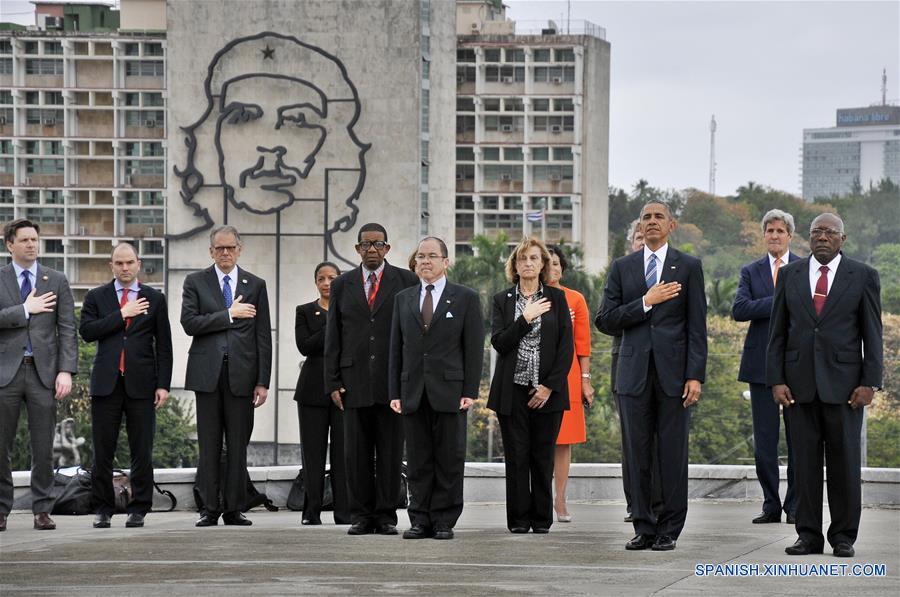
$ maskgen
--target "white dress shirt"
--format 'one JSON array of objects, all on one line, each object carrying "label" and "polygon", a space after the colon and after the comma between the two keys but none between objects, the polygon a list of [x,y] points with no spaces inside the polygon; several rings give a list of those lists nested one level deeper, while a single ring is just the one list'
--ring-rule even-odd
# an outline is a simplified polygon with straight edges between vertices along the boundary
[{"label": "white dress shirt", "polygon": [[812,255],[810,255],[809,264],[809,274],[810,290],[811,296],[814,296],[817,283],[821,273],[818,269],[823,265],[827,265],[829,269],[827,276],[827,293],[829,293],[833,283],[836,271],[839,265],[842,256],[839,252],[828,264],[822,264]]},{"label": "white dress shirt", "polygon": [[[433,307],[434,311],[436,311],[441,296],[447,282],[446,276],[440,276],[442,277],[432,283],[434,287],[432,291]],[[421,281],[419,304],[420,312],[422,309],[426,294],[426,287],[429,283],[424,280],[420,279]]]},{"label": "white dress shirt", "polygon": [[[667,255],[668,243],[666,243],[662,246],[654,251],[645,245],[643,249],[643,263],[644,265],[642,274],[646,274],[648,265],[650,264],[651,255],[656,255],[656,277],[657,283],[664,282],[663,277],[663,267]],[[652,309],[652,305],[648,306],[645,302],[643,306],[645,313]]]},{"label": "white dress shirt", "polygon": [[231,288],[232,300],[237,298],[236,290],[237,282],[239,275],[239,268],[235,264],[235,266],[230,273],[226,274],[216,265],[214,267],[218,280],[218,284],[224,295],[224,276],[229,275],[229,285]]}]

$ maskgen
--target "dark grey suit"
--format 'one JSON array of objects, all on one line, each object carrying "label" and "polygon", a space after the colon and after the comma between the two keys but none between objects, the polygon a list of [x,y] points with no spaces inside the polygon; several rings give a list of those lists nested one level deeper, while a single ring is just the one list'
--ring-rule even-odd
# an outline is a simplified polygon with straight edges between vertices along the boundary
[{"label": "dark grey suit", "polygon": [[[196,391],[198,436],[200,452],[197,485],[206,510],[210,512],[237,512],[244,505],[246,492],[246,450],[252,428],[253,413],[252,396],[255,385],[268,388],[271,374],[272,342],[268,297],[265,281],[241,268],[237,270],[235,297],[243,296],[243,302],[256,306],[256,317],[230,320],[215,269],[213,265],[205,270],[188,275],[183,286],[181,324],[184,330],[193,340],[189,350],[185,389]],[[219,505],[220,467],[223,431],[227,447],[227,474],[222,493],[225,502]]]},{"label": "dark grey suit", "polygon": [[[49,513],[53,503],[49,495],[53,480],[52,446],[54,434],[56,405],[54,400],[56,376],[61,371],[77,373],[77,343],[74,320],[74,300],[64,274],[39,265],[36,280],[31,280],[38,296],[52,291],[57,297],[56,308],[51,312],[27,316],[21,300],[19,284],[12,263],[0,269],[0,513],[8,514],[12,508],[13,496],[10,456],[16,432],[21,404],[25,403],[28,415],[32,456],[31,487],[34,513]],[[32,345],[33,364],[25,362],[24,355],[29,337]]]}]

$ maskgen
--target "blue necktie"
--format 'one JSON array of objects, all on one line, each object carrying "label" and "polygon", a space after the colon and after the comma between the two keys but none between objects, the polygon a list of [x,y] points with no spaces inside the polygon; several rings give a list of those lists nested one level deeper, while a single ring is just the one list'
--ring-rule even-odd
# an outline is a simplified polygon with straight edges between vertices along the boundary
[{"label": "blue necktie", "polygon": [[656,282],[657,278],[657,271],[656,264],[657,258],[655,254],[651,253],[649,261],[647,267],[646,271],[645,276],[646,285],[648,289],[652,287]]},{"label": "blue necktie", "polygon": [[226,308],[230,309],[233,303],[232,289],[230,285],[230,278],[227,274],[223,278],[223,295]]},{"label": "blue necktie", "polygon": [[[30,271],[24,269],[21,275],[23,279],[20,289],[20,294],[23,304],[32,290],[32,286],[30,280]],[[27,336],[27,346],[25,352],[25,356],[31,356],[33,353],[32,346],[29,333]]]}]

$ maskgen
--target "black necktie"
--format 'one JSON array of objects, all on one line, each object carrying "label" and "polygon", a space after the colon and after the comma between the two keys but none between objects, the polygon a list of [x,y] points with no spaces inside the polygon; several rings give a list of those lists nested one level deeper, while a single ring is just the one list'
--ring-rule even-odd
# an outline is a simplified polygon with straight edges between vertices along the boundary
[{"label": "black necktie", "polygon": [[426,294],[423,302],[422,311],[422,316],[423,322],[426,328],[430,327],[433,315],[433,297],[432,292],[434,288],[433,284],[426,285]]}]

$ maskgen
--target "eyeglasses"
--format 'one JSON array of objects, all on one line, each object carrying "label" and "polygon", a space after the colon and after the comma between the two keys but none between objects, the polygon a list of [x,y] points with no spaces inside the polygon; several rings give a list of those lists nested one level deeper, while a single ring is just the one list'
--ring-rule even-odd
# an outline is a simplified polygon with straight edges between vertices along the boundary
[{"label": "eyeglasses", "polygon": [[435,253],[427,254],[428,255],[419,253],[415,257],[417,261],[435,261],[446,258],[444,255],[434,254]]},{"label": "eyeglasses", "polygon": [[239,249],[239,245],[229,245],[225,246],[217,246],[213,247],[213,251],[218,255],[222,255],[227,252],[233,254]]},{"label": "eyeglasses", "polygon": [[843,233],[839,230],[827,228],[815,228],[810,230],[810,238],[815,237],[823,235],[830,236],[838,236]]},{"label": "eyeglasses", "polygon": [[377,250],[382,250],[386,247],[388,243],[384,241],[362,241],[358,243],[357,247],[365,251],[373,247]]}]

